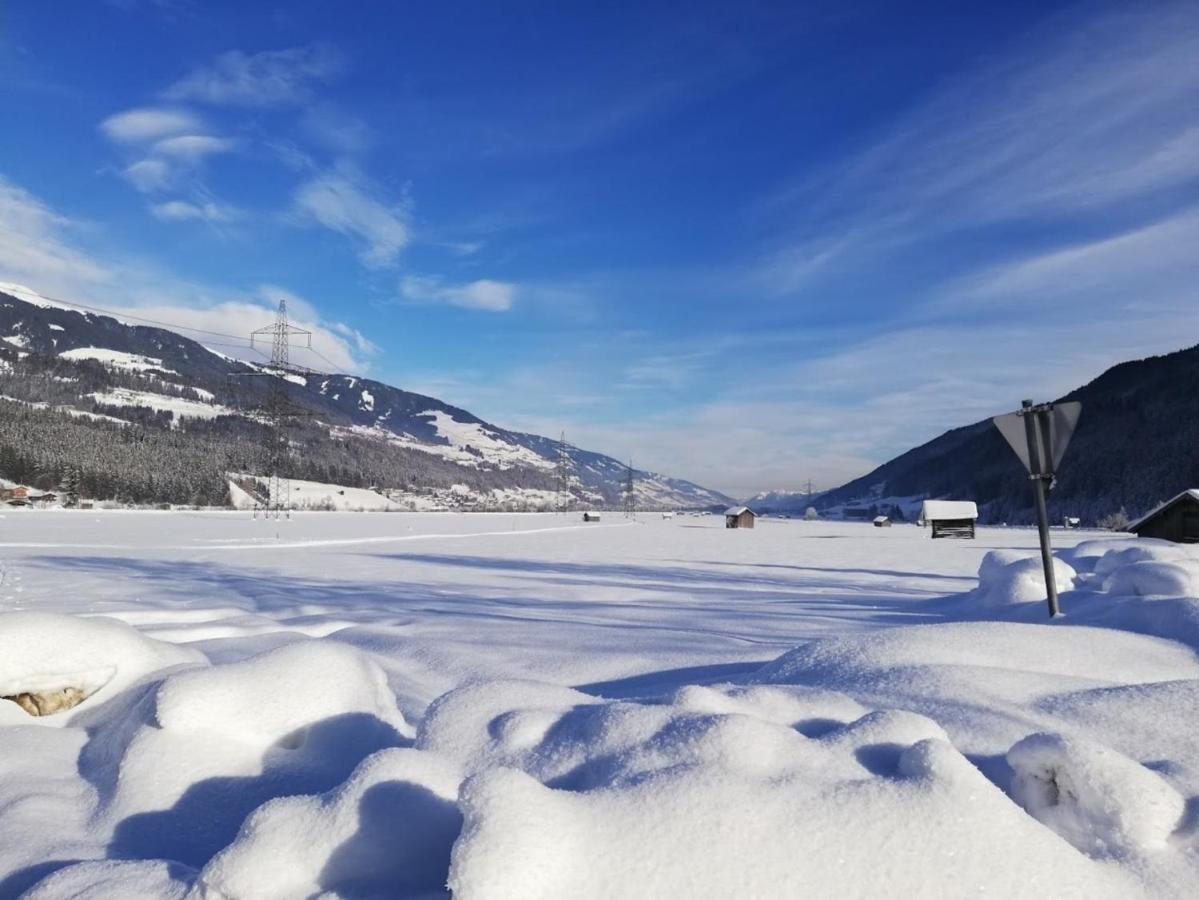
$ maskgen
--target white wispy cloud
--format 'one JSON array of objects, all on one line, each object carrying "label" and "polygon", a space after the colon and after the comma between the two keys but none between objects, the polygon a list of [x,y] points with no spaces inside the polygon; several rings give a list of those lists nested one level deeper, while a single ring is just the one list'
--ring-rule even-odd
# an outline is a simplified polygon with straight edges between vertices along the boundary
[{"label": "white wispy cloud", "polygon": [[189,111],[177,108],[144,107],[126,110],[108,117],[100,123],[100,131],[113,142],[140,143],[186,132],[199,130],[203,127],[198,117]]},{"label": "white wispy cloud", "polygon": [[138,160],[130,164],[123,169],[121,175],[138,190],[147,193],[166,189],[171,185],[173,177],[172,169],[163,159],[148,158]]},{"label": "white wispy cloud", "polygon": [[204,134],[184,134],[159,140],[152,145],[151,152],[159,155],[192,161],[201,159],[212,154],[228,152],[234,149],[236,145],[235,140]]},{"label": "white wispy cloud", "polygon": [[163,97],[177,101],[187,100],[213,104],[258,107],[299,104],[310,98],[313,83],[327,80],[341,72],[344,67],[344,59],[341,53],[329,44],[317,44],[253,53],[233,49],[220,55],[210,64],[196,68],[164,91]]},{"label": "white wispy cloud", "polygon": [[207,157],[233,151],[238,146],[235,140],[205,132],[203,121],[186,110],[175,108],[136,108],[111,116],[100,123],[100,131],[115,144],[119,153],[128,161],[121,170],[121,176],[140,192],[147,193],[165,192],[177,185],[182,175],[199,169]]},{"label": "white wispy cloud", "polygon": [[493,312],[506,312],[512,308],[518,291],[514,284],[487,279],[481,279],[459,284],[449,283],[438,277],[410,275],[400,279],[400,294],[406,300],[417,303],[445,304],[463,308]]},{"label": "white wispy cloud", "polygon": [[175,222],[188,221],[200,221],[212,223],[223,223],[235,218],[234,213],[231,209],[212,202],[195,203],[177,200],[150,205],[150,211],[155,217],[163,221]]},{"label": "white wispy cloud", "polygon": [[112,269],[72,245],[70,238],[74,223],[54,211],[42,201],[25,190],[0,176],[0,270],[4,275],[4,280],[44,285],[51,290],[77,285],[92,287],[110,281],[113,276]]},{"label": "white wispy cloud", "polygon": [[[192,283],[175,273],[125,257],[103,258],[81,246],[77,236],[94,231],[55,210],[39,198],[0,176],[0,281],[21,284],[43,294],[67,301],[102,307],[116,312],[178,326],[181,332],[228,355],[259,361],[263,355],[248,348],[249,332],[273,321],[276,303],[287,289],[265,284],[245,293],[226,286]],[[321,317],[316,303],[287,291],[288,304],[298,325],[313,332],[313,346],[319,353],[296,352],[295,361],[321,370],[335,367],[348,372],[365,373],[377,348],[364,336],[344,323]],[[226,334],[228,338],[196,333],[195,329]],[[177,215],[182,211],[173,206],[166,216]]]},{"label": "white wispy cloud", "polygon": [[382,267],[394,264],[400,252],[409,243],[410,235],[406,212],[401,205],[390,205],[377,198],[360,180],[338,173],[327,173],[304,182],[297,190],[294,197],[295,208],[303,219],[356,239],[365,245],[358,256],[364,264],[373,267]]},{"label": "white wispy cloud", "polygon": [[893,121],[869,147],[798,179],[769,200],[766,213],[790,222],[791,235],[766,266],[767,283],[781,290],[796,290],[818,274],[873,260],[881,253],[962,229],[1034,217],[1066,220],[1137,199],[1162,201],[1171,190],[1199,179],[1199,109],[1191,100],[1199,90],[1199,18],[1192,4],[1117,5],[1098,16],[1085,7],[1062,13],[991,61],[947,79],[944,87]]},{"label": "white wispy cloud", "polygon": [[1113,235],[1043,252],[1036,252],[977,272],[951,283],[928,308],[946,310],[967,301],[973,309],[1008,306],[1025,307],[1032,303],[1042,308],[1057,306],[1075,307],[1080,296],[1086,296],[1089,315],[1109,313],[1114,301],[1117,308],[1135,302],[1149,292],[1191,291],[1199,295],[1196,280],[1199,270],[1199,209],[1178,214]]}]

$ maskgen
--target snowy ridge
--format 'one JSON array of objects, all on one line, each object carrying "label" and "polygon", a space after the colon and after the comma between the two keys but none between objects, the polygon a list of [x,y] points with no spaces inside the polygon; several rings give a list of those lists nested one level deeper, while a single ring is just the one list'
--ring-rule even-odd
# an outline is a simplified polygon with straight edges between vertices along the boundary
[{"label": "snowy ridge", "polygon": [[[165,329],[127,324],[108,316],[80,312],[46,300],[25,289],[0,291],[0,335],[11,335],[11,340],[0,340],[0,376],[9,379],[0,391],[21,400],[93,414],[134,421],[143,427],[170,428],[181,442],[193,435],[246,466],[246,446],[261,444],[261,412],[273,374],[262,362],[239,361]],[[438,400],[357,376],[287,374],[283,379],[289,403],[308,413],[290,424],[293,446],[307,448],[298,458],[308,468],[292,473],[313,482],[330,483],[335,472],[357,490],[371,486],[403,497],[406,509],[483,508],[524,504],[533,509],[551,507],[558,444],[547,438],[504,429]],[[219,465],[156,472],[152,484],[144,478],[121,488],[120,449],[113,445],[105,454],[108,470],[88,483],[123,495],[182,504],[200,498],[221,503],[226,476]],[[569,488],[573,506],[619,506],[626,466],[611,457],[570,446]],[[721,507],[729,499],[689,482],[647,472],[637,472],[639,504],[665,508]],[[64,436],[27,432],[31,454]],[[456,505],[448,492],[454,484],[468,484],[474,502]],[[49,367],[56,386],[51,392],[41,376]],[[149,416],[137,410],[150,409],[170,416]]]}]

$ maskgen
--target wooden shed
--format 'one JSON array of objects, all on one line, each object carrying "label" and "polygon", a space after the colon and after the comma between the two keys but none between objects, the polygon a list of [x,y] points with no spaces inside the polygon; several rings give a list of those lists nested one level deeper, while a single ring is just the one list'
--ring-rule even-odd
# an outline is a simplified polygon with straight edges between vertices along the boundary
[{"label": "wooden shed", "polygon": [[921,522],[931,527],[931,538],[958,538],[971,539],[975,538],[975,521],[978,516],[977,507],[974,501],[927,500],[922,505]]},{"label": "wooden shed", "polygon": [[883,515],[879,515],[873,519],[873,525],[876,527],[892,527],[892,522],[890,518]]},{"label": "wooden shed", "polygon": [[600,514],[595,512],[583,512],[583,522],[599,522],[601,519]]},{"label": "wooden shed", "polygon": [[1181,543],[1199,543],[1199,489],[1191,489],[1182,492],[1170,500],[1156,508],[1131,524],[1128,529],[1139,537],[1156,538]]},{"label": "wooden shed", "polygon": [[756,515],[752,510],[744,506],[728,508],[725,513],[726,528],[753,528],[755,523]]}]

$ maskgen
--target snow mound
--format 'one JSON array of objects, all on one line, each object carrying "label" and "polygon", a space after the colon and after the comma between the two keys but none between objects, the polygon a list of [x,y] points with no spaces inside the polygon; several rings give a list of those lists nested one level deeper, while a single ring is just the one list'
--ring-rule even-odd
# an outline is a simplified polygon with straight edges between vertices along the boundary
[{"label": "snow mound", "polygon": [[156,900],[182,900],[189,895],[195,875],[194,870],[180,864],[162,860],[138,861],[112,860],[98,860],[74,864],[60,870],[39,882],[36,886],[21,895],[22,900]]},{"label": "snow mound", "polygon": [[1164,847],[1169,836],[1180,824],[1187,806],[1182,796],[1160,776],[1131,759],[1099,743],[1057,734],[1038,733],[1029,736],[1012,747],[1006,758],[1013,771],[1012,795],[1028,812],[1083,851],[1094,856],[1116,856]]},{"label": "snow mound", "polygon": [[303,745],[313,725],[341,716],[373,716],[404,734],[408,731],[382,669],[368,657],[346,644],[312,641],[287,645],[240,663],[225,665],[202,671],[182,673],[165,681],[157,692],[155,720],[160,728],[178,733],[195,732],[217,734],[265,748],[275,746],[294,749]]},{"label": "snow mound", "polygon": [[1176,562],[1189,560],[1196,561],[1195,554],[1186,547],[1171,543],[1151,541],[1127,547],[1114,547],[1096,560],[1093,571],[1098,576],[1107,576],[1119,568],[1140,562]]},{"label": "snow mound", "polygon": [[[1029,817],[949,744],[938,724],[912,713],[882,710],[826,725],[814,739],[798,731],[800,724],[858,712],[855,701],[823,691],[787,687],[685,688],[668,703],[599,702],[574,692],[507,683],[463,687],[439,701],[422,727],[418,743],[463,755],[470,776],[460,791],[463,831],[453,848],[448,885],[455,897],[471,898],[750,897],[834,896],[848,890],[859,896],[959,895],[984,889],[1002,896],[1127,896],[1138,891],[1123,874],[1078,852]],[[477,731],[472,737],[447,719],[468,716]]]},{"label": "snow mound", "polygon": [[85,618],[44,612],[22,611],[0,613],[0,697],[28,694],[46,694],[75,688],[86,698],[74,708],[57,715],[31,719],[14,704],[0,702],[0,723],[65,725],[84,711],[93,709],[153,673],[181,666],[207,665],[207,659],[197,651],[145,637],[129,625],[110,618]]},{"label": "snow mound", "polygon": [[892,628],[872,633],[819,640],[798,647],[754,673],[750,681],[757,684],[802,684],[850,689],[871,688],[901,672],[915,677],[919,670],[949,673],[954,668],[986,670],[994,682],[1005,671],[1070,679],[1103,680],[1101,673],[1116,671],[1124,682],[1135,683],[1176,678],[1178,671],[1199,672],[1193,653],[1182,646],[1148,637],[1104,629],[993,622],[976,623],[952,623]]},{"label": "snow mound", "polygon": [[[1030,556],[1019,551],[995,550],[985,554],[979,569],[979,588],[973,595],[976,600],[989,607],[1044,601],[1048,597],[1041,556]],[[1059,592],[1073,589],[1076,572],[1072,567],[1060,559],[1053,558],[1054,576]]]},{"label": "snow mound", "polygon": [[753,684],[799,685],[844,691],[864,703],[912,710],[942,723],[957,748],[970,754],[1001,755],[1030,731],[1051,728],[1049,721],[1028,712],[1031,707],[1051,694],[1108,687],[1121,683],[1142,683],[1199,677],[1199,663],[1193,651],[1175,641],[1103,628],[999,622],[979,622],[897,627],[871,633],[813,641],[787,653],[755,672],[748,680]]},{"label": "snow mound", "polygon": [[381,749],[403,745],[407,729],[380,667],[355,648],[331,642],[310,641],[290,644],[242,662],[172,675],[142,694],[128,698],[127,709],[98,725],[78,758],[80,771],[99,789],[101,804],[99,819],[114,830],[109,852],[114,856],[170,858],[198,868],[233,839],[248,812],[276,796],[326,791],[343,781],[365,757]]},{"label": "snow mound", "polygon": [[365,759],[343,785],[320,796],[285,797],[270,801],[249,815],[233,843],[214,857],[204,868],[199,879],[204,896],[241,897],[271,900],[330,895],[352,897],[424,895],[442,892],[446,881],[451,847],[461,828],[461,817],[456,804],[461,774],[455,766],[433,755],[407,749],[383,750]]},{"label": "snow mound", "polygon": [[[1117,565],[1113,563],[1103,584],[1103,591],[1113,595],[1152,597],[1199,597],[1199,560],[1180,560],[1173,563],[1146,559]],[[1096,571],[1107,561],[1108,557],[1102,557]],[[1133,551],[1123,551],[1115,555],[1123,556]]]},{"label": "snow mound", "polygon": [[1105,743],[1119,751],[1137,758],[1169,761],[1168,770],[1174,782],[1182,785],[1188,794],[1199,794],[1199,730],[1194,727],[1192,717],[1178,714],[1180,710],[1199,710],[1199,680],[1192,679],[1101,688],[1064,694],[1043,701],[1040,705],[1058,723],[1071,726],[1071,730],[1103,735]]},{"label": "snow mound", "polygon": [[1148,538],[1127,537],[1098,539],[1083,541],[1073,547],[1059,551],[1058,554],[1068,562],[1078,573],[1092,573],[1100,559],[1111,552],[1133,548],[1138,550],[1148,547],[1155,547],[1169,549],[1179,546],[1164,540]]}]

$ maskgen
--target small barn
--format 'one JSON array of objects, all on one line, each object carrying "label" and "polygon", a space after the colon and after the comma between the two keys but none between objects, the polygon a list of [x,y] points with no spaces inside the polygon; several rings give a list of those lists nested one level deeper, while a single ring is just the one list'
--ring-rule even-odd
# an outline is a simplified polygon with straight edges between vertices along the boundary
[{"label": "small barn", "polygon": [[876,527],[892,527],[892,522],[890,518],[886,516],[881,515],[873,518],[873,525]]},{"label": "small barn", "polygon": [[1191,489],[1182,492],[1132,523],[1128,529],[1139,537],[1164,539],[1178,543],[1199,543],[1199,489]]},{"label": "small barn", "polygon": [[595,512],[583,512],[583,522],[599,522],[601,519],[600,514]]},{"label": "small barn", "polygon": [[729,508],[725,513],[726,528],[753,528],[755,524],[756,515],[750,508],[743,506]]},{"label": "small barn", "polygon": [[922,506],[921,521],[931,527],[931,538],[954,538],[973,539],[975,535],[975,522],[978,516],[976,503],[972,501],[938,500],[925,500]]}]

